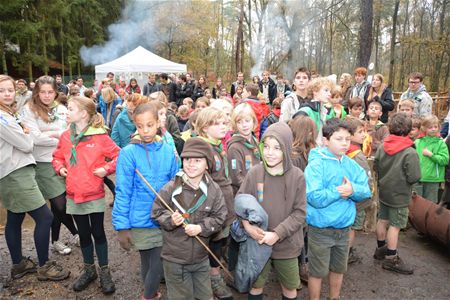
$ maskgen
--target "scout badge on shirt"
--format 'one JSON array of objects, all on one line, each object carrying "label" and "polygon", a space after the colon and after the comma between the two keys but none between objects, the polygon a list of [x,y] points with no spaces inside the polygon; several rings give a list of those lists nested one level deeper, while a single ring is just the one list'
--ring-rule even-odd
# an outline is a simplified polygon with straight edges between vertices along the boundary
[{"label": "scout badge on shirt", "polygon": [[257,183],[257,198],[259,203],[263,202],[264,184],[265,183]]},{"label": "scout badge on shirt", "polygon": [[251,155],[245,155],[245,166],[247,170],[251,168],[252,162],[252,160]]},{"label": "scout badge on shirt", "polygon": [[237,167],[236,159],[232,159],[231,162],[231,166],[234,171],[235,169],[236,171]]},{"label": "scout badge on shirt", "polygon": [[216,171],[220,171],[222,163],[221,164],[221,159],[216,155],[214,155],[216,170]]}]

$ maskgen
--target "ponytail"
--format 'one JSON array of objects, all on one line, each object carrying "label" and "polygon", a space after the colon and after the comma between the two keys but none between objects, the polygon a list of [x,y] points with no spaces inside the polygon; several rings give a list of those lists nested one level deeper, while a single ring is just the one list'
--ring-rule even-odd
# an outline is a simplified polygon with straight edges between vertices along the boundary
[{"label": "ponytail", "polygon": [[92,116],[89,123],[90,125],[91,126],[97,128],[101,128],[105,127],[105,122],[103,116],[99,113],[98,112]]}]

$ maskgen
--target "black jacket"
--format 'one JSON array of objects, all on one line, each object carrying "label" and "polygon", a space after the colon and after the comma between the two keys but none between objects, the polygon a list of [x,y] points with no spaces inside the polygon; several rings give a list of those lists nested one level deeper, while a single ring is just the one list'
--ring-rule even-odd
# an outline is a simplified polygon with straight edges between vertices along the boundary
[{"label": "black jacket", "polygon": [[[276,97],[277,95],[277,91],[276,84],[269,76],[268,87],[268,94],[270,103],[271,105],[273,101]],[[263,83],[261,80],[259,83],[259,88],[262,94],[263,90]]]},{"label": "black jacket", "polygon": [[192,86],[189,84],[185,83],[184,85],[178,84],[177,83],[176,94],[176,104],[179,106],[183,104],[183,100],[188,97],[192,97],[193,89],[192,91]]},{"label": "black jacket", "polygon": [[367,88],[367,90],[364,98],[366,110],[366,113],[369,105],[371,101],[376,101],[380,103],[382,107],[382,115],[380,119],[383,123],[387,123],[388,121],[388,117],[389,111],[391,111],[394,109],[395,105],[393,98],[391,89],[388,87],[386,87],[383,92],[381,96],[382,97],[376,96],[370,101],[369,102],[368,95],[369,97],[370,88]]},{"label": "black jacket", "polygon": [[154,92],[161,91],[161,85],[155,82],[154,84],[151,84],[147,82],[144,86],[143,89],[143,94],[144,96],[148,96]]},{"label": "black jacket", "polygon": [[161,84],[161,90],[166,96],[169,102],[176,102],[176,91],[177,87],[176,84],[171,81],[169,81],[165,84]]},{"label": "black jacket", "polygon": [[201,86],[197,85],[196,85],[193,91],[192,97],[194,101],[203,96],[204,96],[204,92],[206,88],[202,88]]}]

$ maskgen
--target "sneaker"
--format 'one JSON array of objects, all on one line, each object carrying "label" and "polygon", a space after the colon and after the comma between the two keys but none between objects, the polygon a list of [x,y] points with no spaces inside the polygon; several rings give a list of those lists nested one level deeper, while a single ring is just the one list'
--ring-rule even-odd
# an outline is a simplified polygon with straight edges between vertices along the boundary
[{"label": "sneaker", "polygon": [[55,261],[48,261],[42,266],[37,268],[37,276],[38,280],[43,281],[49,280],[52,281],[58,281],[63,280],[69,277],[70,273],[70,271],[65,270],[62,266],[58,265]]},{"label": "sneaker", "polygon": [[84,266],[84,270],[80,277],[75,281],[72,287],[74,291],[78,292],[83,290],[87,288],[91,282],[92,282],[97,279],[98,275],[97,274],[96,269],[94,264],[90,265],[89,264],[85,264]]},{"label": "sneaker", "polygon": [[109,268],[106,264],[106,266],[102,266],[100,269],[100,283],[103,294],[107,295],[115,292],[115,285],[112,279]]},{"label": "sneaker", "polygon": [[401,258],[397,255],[392,255],[394,256],[386,256],[383,262],[382,267],[384,269],[402,274],[409,275],[413,274],[413,269],[409,266],[405,264]]},{"label": "sneaker", "polygon": [[68,244],[73,246],[80,247],[80,239],[78,234],[74,234],[76,235],[72,235],[69,239]]},{"label": "sneaker", "polygon": [[299,267],[299,273],[301,281],[305,282],[303,283],[308,283],[309,274],[308,264],[306,263],[301,263]]},{"label": "sneaker", "polygon": [[375,260],[384,260],[386,256],[387,250],[387,245],[384,245],[384,246],[376,248],[376,249],[373,256]]},{"label": "sneaker", "polygon": [[21,278],[27,274],[30,273],[34,273],[37,271],[36,267],[36,263],[33,262],[30,258],[26,257],[22,257],[22,259],[19,264],[14,264],[11,269],[11,278],[13,279],[17,279]]},{"label": "sneaker", "polygon": [[362,259],[357,253],[356,249],[354,248],[350,248],[348,260],[348,264],[352,264],[361,262],[362,260]]},{"label": "sneaker", "polygon": [[227,287],[225,282],[221,274],[217,275],[211,275],[211,283],[212,289],[214,296],[218,298],[220,300],[224,300],[233,299],[233,295],[229,288]]},{"label": "sneaker", "polygon": [[52,243],[52,249],[62,255],[67,255],[71,253],[71,248],[67,246],[67,245],[62,242],[58,240]]}]

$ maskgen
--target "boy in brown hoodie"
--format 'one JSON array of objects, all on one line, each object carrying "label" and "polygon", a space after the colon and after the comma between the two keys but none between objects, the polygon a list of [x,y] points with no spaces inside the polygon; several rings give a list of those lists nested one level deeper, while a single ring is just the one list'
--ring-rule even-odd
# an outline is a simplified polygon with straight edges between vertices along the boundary
[{"label": "boy in brown hoodie", "polygon": [[277,271],[278,279],[281,284],[283,299],[297,299],[297,289],[300,284],[298,261],[298,257],[303,246],[303,232],[301,228],[305,225],[306,205],[306,190],[303,172],[298,168],[293,166],[291,159],[293,137],[289,126],[283,122],[279,122],[270,126],[266,131],[262,139],[260,146],[263,164],[259,164],[251,168],[240,188],[239,194],[250,194],[256,197],[269,216],[268,232],[243,220],[242,223],[245,229],[252,238],[262,243],[273,246],[271,258],[258,277],[249,293],[248,299],[263,299],[263,288],[268,278],[272,264]]},{"label": "boy in brown hoodie", "polygon": [[[213,299],[209,274],[209,268],[208,253],[199,242],[194,240],[193,236],[198,236],[207,244],[211,236],[220,230],[228,213],[220,187],[213,181],[207,171],[213,168],[214,164],[212,149],[206,142],[199,138],[191,138],[185,144],[181,156],[183,160],[183,169],[169,182],[163,187],[160,193],[161,197],[171,206],[175,213],[171,213],[159,200],[155,201],[152,208],[152,218],[156,219],[161,227],[163,235],[163,245],[161,255],[163,262],[167,291],[169,299]],[[183,228],[182,223],[187,224]]]}]

